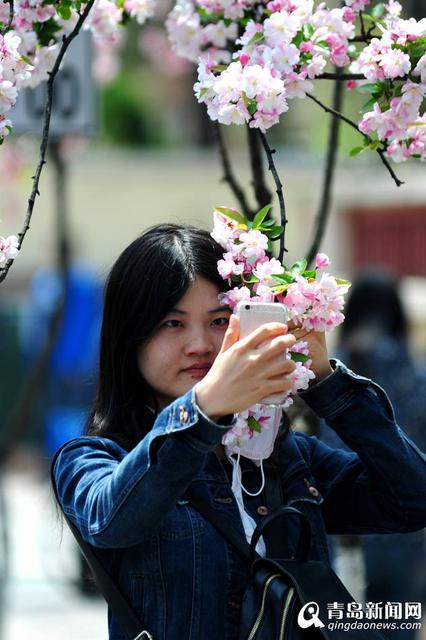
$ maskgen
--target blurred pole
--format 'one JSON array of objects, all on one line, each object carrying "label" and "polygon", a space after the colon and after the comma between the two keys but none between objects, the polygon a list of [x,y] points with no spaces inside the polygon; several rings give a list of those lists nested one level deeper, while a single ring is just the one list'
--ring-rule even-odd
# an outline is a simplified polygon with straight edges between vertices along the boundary
[{"label": "blurred pole", "polygon": [[55,173],[55,181],[54,185],[55,195],[55,214],[56,226],[55,230],[56,240],[56,266],[61,279],[62,287],[62,291],[65,293],[67,285],[67,275],[69,268],[71,257],[71,246],[69,235],[69,222],[68,199],[67,195],[68,177],[67,165],[63,158],[61,151],[61,139],[55,139],[49,143],[49,152]]},{"label": "blurred pole", "polygon": [[0,640],[3,638],[4,617],[5,603],[5,590],[8,574],[9,542],[7,523],[7,518],[6,503],[3,484],[3,475],[0,469]]}]

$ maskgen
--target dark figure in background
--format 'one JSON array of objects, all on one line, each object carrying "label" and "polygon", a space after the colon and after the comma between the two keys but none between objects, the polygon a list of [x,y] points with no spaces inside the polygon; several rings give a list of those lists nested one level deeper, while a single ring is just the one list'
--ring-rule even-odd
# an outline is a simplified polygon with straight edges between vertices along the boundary
[{"label": "dark figure in background", "polygon": [[[407,319],[399,293],[396,280],[386,271],[364,271],[352,286],[345,310],[346,319],[342,326],[338,348],[338,357],[359,374],[373,378],[386,390],[394,407],[397,422],[418,446],[422,451],[426,451],[426,367],[415,362],[409,353]],[[383,535],[369,535],[361,537],[365,562],[366,582],[365,600],[375,602],[426,602],[426,531],[420,531],[416,533]],[[346,447],[323,422],[321,428],[321,439],[329,444]],[[392,640],[409,640],[415,637],[415,630],[394,630],[386,632]],[[395,482],[398,482],[398,469],[395,469]]]}]

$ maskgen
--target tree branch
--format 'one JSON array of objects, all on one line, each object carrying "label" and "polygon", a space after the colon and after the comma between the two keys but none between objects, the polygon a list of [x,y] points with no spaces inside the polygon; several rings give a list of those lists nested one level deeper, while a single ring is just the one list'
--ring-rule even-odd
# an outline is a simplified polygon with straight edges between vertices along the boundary
[{"label": "tree branch", "polygon": [[[308,266],[312,263],[319,249],[324,234],[331,207],[331,197],[332,185],[335,172],[339,141],[340,119],[334,114],[331,119],[329,133],[326,163],[324,174],[321,198],[315,221],[313,238],[312,243],[307,255]],[[340,111],[342,106],[343,98],[343,85],[337,78],[334,85],[333,102],[333,111]],[[339,69],[335,75],[339,76]]]},{"label": "tree branch", "polygon": [[262,154],[258,136],[256,131],[248,126],[246,127],[249,151],[252,179],[251,183],[254,189],[255,195],[257,202],[258,210],[271,203],[272,196],[270,190],[266,184],[265,177]]},{"label": "tree branch", "polygon": [[[316,103],[325,111],[336,116],[348,124],[371,143],[375,141],[371,137],[365,134],[360,131],[357,124],[353,121],[345,116],[341,113],[336,110],[325,105],[317,98],[310,93],[306,93],[307,97],[308,97]],[[382,161],[395,183],[398,187],[404,184],[396,175],[390,164],[384,154],[384,149],[377,148],[376,150],[380,157]]]},{"label": "tree branch", "polygon": [[273,160],[273,154],[275,153],[275,149],[271,149],[264,133],[259,130],[259,135],[268,159],[268,167],[271,172],[275,182],[277,195],[279,200],[281,224],[283,227],[283,232],[280,238],[280,246],[278,259],[282,262],[285,252],[287,251],[285,247],[285,235],[287,222],[286,211],[283,192],[283,186],[281,182]]},{"label": "tree branch", "polygon": [[222,164],[224,174],[222,180],[228,183],[239,204],[242,212],[248,219],[252,219],[254,217],[254,213],[248,204],[245,193],[241,186],[239,184],[233,172],[229,156],[221,126],[218,122],[215,122],[213,127],[215,132]]},{"label": "tree branch", "polygon": [[349,80],[366,80],[365,76],[361,74],[349,73],[346,74],[342,73],[323,73],[320,75],[315,77],[314,80],[319,80],[323,79],[332,80],[338,80],[342,82]]},{"label": "tree branch", "polygon": [[[53,96],[53,91],[54,81],[63,58],[70,44],[78,34],[92,7],[94,0],[89,0],[79,18],[73,30],[68,36],[64,36],[63,41],[54,65],[52,69],[49,73],[49,78],[47,82],[47,95],[44,116],[43,130],[38,163],[33,178],[33,187],[29,198],[26,216],[22,230],[18,235],[18,244],[17,248],[20,249],[26,234],[29,228],[36,198],[39,193],[39,182],[43,167],[46,163],[45,157],[48,142]],[[4,281],[9,271],[14,260],[9,258],[4,267],[0,268],[0,283]]]}]

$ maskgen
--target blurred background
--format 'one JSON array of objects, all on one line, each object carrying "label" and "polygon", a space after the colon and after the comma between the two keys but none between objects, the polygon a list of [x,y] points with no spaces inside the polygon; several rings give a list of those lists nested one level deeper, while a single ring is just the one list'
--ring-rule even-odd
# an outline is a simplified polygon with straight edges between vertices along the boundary
[{"label": "blurred background", "polygon": [[[22,249],[0,291],[0,407],[0,640],[60,638],[67,640],[99,640],[107,638],[105,605],[88,579],[75,545],[55,510],[49,484],[49,466],[52,455],[61,443],[81,433],[95,387],[103,282],[113,262],[127,244],[150,225],[169,220],[211,228],[214,205],[239,206],[224,180],[214,129],[193,96],[194,68],[171,53],[162,24],[170,7],[167,0],[160,1],[155,20],[141,29],[135,23],[128,26],[115,53],[82,39],[68,55],[66,71],[58,83],[48,162],[40,184],[41,195]],[[330,349],[360,372],[374,377],[389,391],[402,426],[423,450],[426,440],[426,168],[415,162],[394,166],[404,185],[398,189],[374,152],[351,158],[348,152],[360,142],[357,133],[342,125],[329,221],[320,249],[332,258],[332,272],[354,282],[350,330],[330,336]],[[287,264],[308,254],[323,178],[329,117],[308,100],[297,100],[268,135],[283,185],[288,214]],[[425,601],[425,531],[409,538],[380,540],[343,537],[332,541],[337,570],[358,600]],[[28,99],[15,119],[15,132],[0,149],[0,227],[2,236],[17,233],[23,225],[40,139],[40,97]],[[251,177],[244,129],[236,127],[222,127],[236,175],[250,197]],[[333,437],[324,426],[299,413],[295,417],[296,425],[333,442]],[[365,97],[347,90],[344,111],[355,120]],[[407,15],[423,18],[422,0],[403,2]],[[329,105],[332,87],[322,80],[316,94]],[[391,638],[426,638],[411,631]],[[267,175],[272,193],[275,187]]]}]

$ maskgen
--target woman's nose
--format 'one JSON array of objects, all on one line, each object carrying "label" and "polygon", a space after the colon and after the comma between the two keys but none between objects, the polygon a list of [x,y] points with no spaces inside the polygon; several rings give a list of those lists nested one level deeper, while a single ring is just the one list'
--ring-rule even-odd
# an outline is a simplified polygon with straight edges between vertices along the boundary
[{"label": "woman's nose", "polygon": [[204,354],[213,352],[214,348],[214,344],[212,340],[207,331],[197,331],[188,336],[188,340],[185,346],[185,350],[188,355],[193,354]]}]

